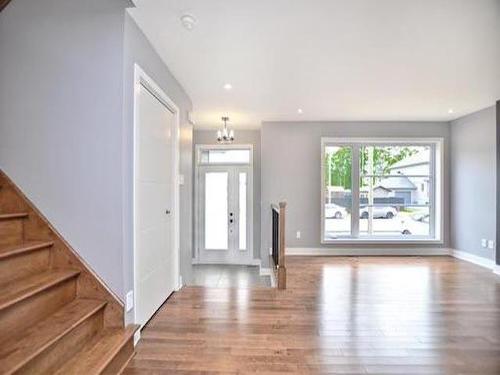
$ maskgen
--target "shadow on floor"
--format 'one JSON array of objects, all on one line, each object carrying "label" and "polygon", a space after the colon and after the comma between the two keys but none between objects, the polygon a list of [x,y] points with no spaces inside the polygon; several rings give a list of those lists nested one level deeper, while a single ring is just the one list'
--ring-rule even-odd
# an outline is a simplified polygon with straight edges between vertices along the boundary
[{"label": "shadow on floor", "polygon": [[271,287],[270,276],[260,276],[259,271],[259,267],[253,266],[225,265],[193,265],[193,282],[189,285],[196,286],[200,286],[218,288],[244,288],[267,287]]}]

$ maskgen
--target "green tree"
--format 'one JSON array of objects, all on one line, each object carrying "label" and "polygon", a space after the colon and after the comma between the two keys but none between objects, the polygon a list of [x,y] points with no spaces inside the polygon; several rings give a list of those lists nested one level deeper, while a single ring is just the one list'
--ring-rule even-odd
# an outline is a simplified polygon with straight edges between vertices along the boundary
[{"label": "green tree", "polygon": [[383,175],[390,173],[390,167],[400,161],[408,157],[417,153],[420,149],[413,147],[390,146],[384,147],[378,147],[369,146],[365,147],[361,147],[360,154],[361,173],[366,174],[368,173],[369,152],[373,151],[373,174]]},{"label": "green tree", "polygon": [[352,158],[351,149],[347,147],[342,147],[332,153],[327,153],[325,156],[325,163],[327,172],[325,177],[327,186],[340,186],[346,189],[351,189]]},{"label": "green tree", "polygon": [[[396,146],[379,147],[375,146],[367,146],[360,149],[360,171],[363,175],[368,173],[369,152],[373,152],[373,174],[380,175],[389,174],[391,166],[404,159],[421,151],[421,148],[416,147]],[[352,152],[350,147],[338,147],[332,152],[326,152],[324,161],[326,173],[325,176],[325,182],[327,186],[335,186],[342,187],[346,190],[350,190],[352,185],[351,181],[352,171]],[[360,186],[364,186],[363,182]]]}]

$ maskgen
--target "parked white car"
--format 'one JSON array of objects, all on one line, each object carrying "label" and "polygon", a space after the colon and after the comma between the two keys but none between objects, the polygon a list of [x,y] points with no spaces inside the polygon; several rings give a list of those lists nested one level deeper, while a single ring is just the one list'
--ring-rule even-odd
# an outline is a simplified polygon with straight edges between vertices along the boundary
[{"label": "parked white car", "polygon": [[[372,209],[372,214],[374,219],[381,218],[391,219],[393,218],[397,215],[397,211],[394,207],[386,206],[373,206]],[[370,214],[369,211],[369,207],[362,207],[360,210],[360,217],[361,219],[365,219],[369,218]]]},{"label": "parked white car", "polygon": [[347,215],[347,210],[343,207],[332,203],[325,205],[325,217],[328,219],[341,219],[346,217]]}]

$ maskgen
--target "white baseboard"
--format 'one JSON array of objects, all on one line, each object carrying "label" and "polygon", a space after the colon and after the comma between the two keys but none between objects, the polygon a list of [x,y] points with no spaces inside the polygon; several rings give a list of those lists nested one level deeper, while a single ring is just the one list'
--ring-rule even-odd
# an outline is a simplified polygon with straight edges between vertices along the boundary
[{"label": "white baseboard", "polygon": [[136,346],[139,341],[141,337],[141,333],[140,329],[136,329],[138,330],[134,333],[134,347]]},{"label": "white baseboard", "polygon": [[493,260],[482,257],[463,251],[452,249],[451,251],[451,255],[456,258],[487,268],[491,270],[495,269],[495,263]]},{"label": "white baseboard", "polygon": [[427,256],[450,255],[450,249],[446,248],[308,248],[290,247],[286,249],[286,255],[291,256]]},{"label": "white baseboard", "polygon": [[500,276],[500,265],[495,265],[494,269],[493,270],[493,271],[496,275]]},{"label": "white baseboard", "polygon": [[464,251],[454,250],[456,249],[451,249],[450,255],[458,259],[460,259],[491,270],[496,275],[500,276],[500,266],[496,264],[494,260],[489,259],[482,257]]}]

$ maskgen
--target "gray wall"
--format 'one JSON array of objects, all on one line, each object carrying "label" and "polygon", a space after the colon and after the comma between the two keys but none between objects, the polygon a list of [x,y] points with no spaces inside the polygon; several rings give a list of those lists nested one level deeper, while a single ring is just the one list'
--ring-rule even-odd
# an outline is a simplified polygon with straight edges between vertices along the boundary
[{"label": "gray wall", "polygon": [[451,248],[494,260],[494,250],[481,248],[481,238],[496,240],[496,110],[494,106],[452,121],[451,126],[451,234]]},{"label": "gray wall", "polygon": [[496,105],[496,152],[496,197],[497,201],[496,214],[496,225],[497,229],[496,234],[496,260],[497,270],[500,265],[500,250],[497,244],[500,242],[500,204],[499,206],[500,198],[500,173],[498,172],[500,164],[500,100],[496,100]]},{"label": "gray wall", "polygon": [[181,275],[187,280],[191,278],[192,178],[192,128],[187,121],[187,111],[191,109],[190,99],[125,11],[130,2],[123,0],[14,0],[0,15],[0,167],[11,177],[88,264],[121,299],[133,286],[132,241],[132,184],[133,66],[136,61],[163,89],[181,109],[181,172],[186,179],[181,189]]},{"label": "gray wall", "polygon": [[[283,200],[288,201],[287,214],[286,237],[287,247],[301,247],[322,248],[335,247],[335,245],[324,245],[320,243],[321,213],[320,202],[321,186],[320,167],[321,137],[428,137],[443,137],[445,158],[444,173],[444,190],[445,194],[443,218],[444,222],[444,247],[448,246],[449,222],[449,206],[448,202],[449,180],[449,123],[441,122],[432,123],[402,122],[264,122],[261,131],[261,156],[264,161],[261,168],[262,188],[262,234],[261,239],[263,262],[267,262],[270,243],[270,204]],[[296,239],[295,234],[297,230],[301,230],[301,239]],[[419,249],[426,245],[418,245]]]},{"label": "gray wall", "polygon": [[[133,288],[133,207],[132,203],[133,169],[133,133],[134,73],[134,64],[137,63],[162,89],[179,108],[180,112],[181,137],[180,156],[180,173],[184,175],[184,185],[180,185],[180,208],[181,212],[180,225],[181,275],[185,283],[189,283],[191,278],[192,226],[192,128],[187,119],[188,112],[192,107],[190,99],[162,61],[132,18],[126,13],[125,22],[124,85],[124,152],[125,157],[124,168],[124,253],[124,275],[125,293]],[[132,321],[132,311],[126,315],[128,320]]]},{"label": "gray wall", "polygon": [[127,1],[119,0],[14,0],[0,14],[0,166],[14,181],[114,292],[121,296],[123,291],[122,251],[122,169],[123,35],[124,11]]},{"label": "gray wall", "polygon": [[[254,220],[253,228],[254,232],[253,236],[254,240],[254,258],[260,259],[261,228],[261,148],[261,137],[260,130],[245,130],[235,129],[236,143],[243,144],[252,144],[254,148],[254,166],[253,170],[254,186]],[[193,140],[194,144],[217,144],[215,137],[216,130],[195,130],[194,133]],[[195,156],[193,152],[193,163]]]}]

